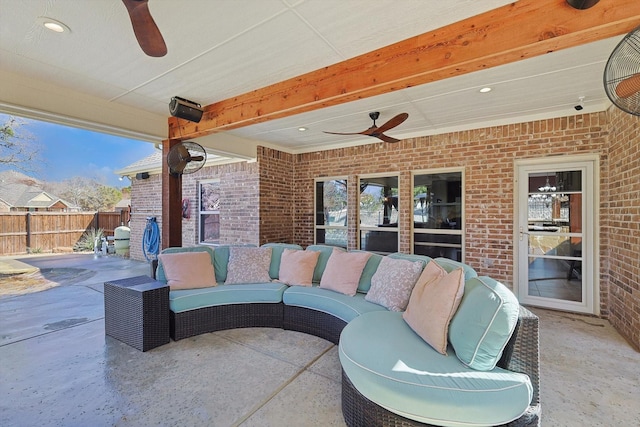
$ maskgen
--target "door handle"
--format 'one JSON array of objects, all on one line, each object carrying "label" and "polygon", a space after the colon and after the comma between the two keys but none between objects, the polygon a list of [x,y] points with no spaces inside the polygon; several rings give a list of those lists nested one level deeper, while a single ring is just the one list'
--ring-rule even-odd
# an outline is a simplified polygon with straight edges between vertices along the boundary
[{"label": "door handle", "polygon": [[525,235],[529,235],[530,233],[524,231],[522,225],[520,228],[519,226],[520,241],[522,241],[524,236]]}]

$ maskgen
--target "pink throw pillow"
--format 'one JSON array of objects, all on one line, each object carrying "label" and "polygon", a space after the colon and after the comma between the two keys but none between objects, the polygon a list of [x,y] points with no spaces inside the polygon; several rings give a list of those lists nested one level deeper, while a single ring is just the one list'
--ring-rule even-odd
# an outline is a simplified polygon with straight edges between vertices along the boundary
[{"label": "pink throw pillow", "polygon": [[190,289],[217,286],[213,265],[210,256],[207,252],[181,252],[179,253],[172,253],[160,254],[158,257],[163,269],[171,290],[182,289]]},{"label": "pink throw pillow", "polygon": [[279,281],[291,286],[295,285],[302,286],[312,286],[313,275],[320,253],[317,251],[311,251],[284,249],[282,254],[279,272]]},{"label": "pink throw pillow", "polygon": [[371,253],[363,252],[345,252],[334,249],[328,260],[320,282],[320,287],[342,293],[351,296],[355,295],[362,273]]},{"label": "pink throw pillow", "polygon": [[448,339],[448,329],[450,322],[458,307],[463,296],[465,279],[463,270],[459,268],[440,278],[433,278],[426,282],[418,283],[415,287],[406,310],[403,314],[403,318],[415,332],[439,353],[446,354]]}]

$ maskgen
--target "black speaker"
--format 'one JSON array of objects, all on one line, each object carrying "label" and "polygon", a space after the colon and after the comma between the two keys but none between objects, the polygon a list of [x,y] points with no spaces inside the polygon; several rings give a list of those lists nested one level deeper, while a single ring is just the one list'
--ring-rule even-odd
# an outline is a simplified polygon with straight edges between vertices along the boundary
[{"label": "black speaker", "polygon": [[171,98],[171,101],[169,105],[169,109],[172,116],[188,120],[196,123],[200,121],[203,114],[203,110],[200,104],[181,98],[176,96],[176,97]]},{"label": "black speaker", "polygon": [[573,7],[581,10],[590,8],[599,2],[599,0],[567,0],[567,3]]}]

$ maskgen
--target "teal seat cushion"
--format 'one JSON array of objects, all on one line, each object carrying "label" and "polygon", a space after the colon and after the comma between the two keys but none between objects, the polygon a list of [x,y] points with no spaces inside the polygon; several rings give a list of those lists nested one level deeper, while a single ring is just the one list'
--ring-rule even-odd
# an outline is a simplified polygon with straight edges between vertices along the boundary
[{"label": "teal seat cushion", "polygon": [[261,246],[264,247],[268,247],[272,248],[272,253],[270,266],[269,273],[270,277],[275,280],[279,278],[279,273],[282,255],[285,249],[297,250],[301,250],[303,249],[300,245],[283,243],[268,243]]},{"label": "teal seat cushion", "polygon": [[316,266],[314,270],[313,277],[313,283],[319,284],[323,273],[326,267],[327,262],[330,256],[334,249],[342,251],[347,251],[340,247],[325,245],[309,245],[306,249],[320,252]]},{"label": "teal seat cushion", "polygon": [[[214,252],[212,248],[207,246],[194,246],[192,247],[172,247],[162,250],[162,254],[169,253],[178,253],[201,252],[206,252],[210,255],[213,264]],[[159,262],[156,271],[156,280],[167,284],[167,280],[162,263]],[[216,276],[217,279],[217,273]]]},{"label": "teal seat cushion", "polygon": [[477,277],[466,281],[463,298],[449,326],[449,340],[454,349],[457,356],[463,363],[477,370],[490,370],[495,367],[516,326],[519,314],[519,303],[512,291],[502,284],[488,277]]},{"label": "teal seat cushion", "polygon": [[364,300],[365,294],[358,293],[354,296],[350,296],[329,290],[317,287],[292,286],[284,292],[283,301],[286,305],[302,307],[324,312],[340,319],[346,322],[349,322],[363,313],[371,311],[387,311],[384,307]]},{"label": "teal seat cushion", "polygon": [[465,280],[468,280],[472,278],[477,277],[477,272],[471,267],[463,263],[443,257],[439,257],[434,259],[442,268],[448,272],[450,272],[458,268],[462,268],[464,272]]},{"label": "teal seat cushion", "polygon": [[379,311],[365,313],[351,321],[342,331],[339,346],[339,358],[345,373],[358,391],[369,400],[386,409],[401,416],[420,422],[442,426],[475,426],[500,425],[519,418],[528,408],[533,395],[532,385],[527,375],[496,368],[490,371],[478,371],[464,365],[449,348],[446,356],[437,352],[412,331],[398,312]]},{"label": "teal seat cushion", "polygon": [[258,303],[278,303],[282,302],[283,294],[287,286],[283,284],[272,282],[273,283],[255,284],[241,284],[219,285],[215,287],[195,289],[169,291],[169,304],[170,310],[176,313],[187,311],[200,308],[231,304]]}]

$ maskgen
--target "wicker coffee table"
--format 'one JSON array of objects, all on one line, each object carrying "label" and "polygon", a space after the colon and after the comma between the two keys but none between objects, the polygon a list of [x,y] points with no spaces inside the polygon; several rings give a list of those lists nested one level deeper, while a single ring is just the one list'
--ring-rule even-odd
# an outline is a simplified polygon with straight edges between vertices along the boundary
[{"label": "wicker coffee table", "polygon": [[157,281],[147,276],[138,276],[130,278],[104,282],[105,322],[105,333],[143,352],[170,342],[169,329],[169,287],[165,284]]}]

